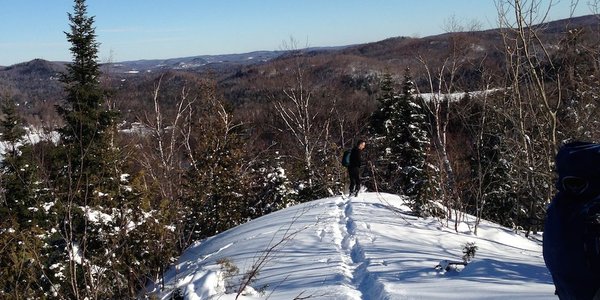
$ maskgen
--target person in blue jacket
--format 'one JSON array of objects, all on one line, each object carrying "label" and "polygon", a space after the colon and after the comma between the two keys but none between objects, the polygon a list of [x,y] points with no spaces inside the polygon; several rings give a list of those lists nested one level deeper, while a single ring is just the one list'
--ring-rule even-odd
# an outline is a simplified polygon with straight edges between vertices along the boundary
[{"label": "person in blue jacket", "polygon": [[543,254],[545,263],[551,274],[559,299],[588,300],[600,299],[600,144],[581,142],[573,142],[563,146],[559,151],[556,157],[556,170],[558,174],[556,185],[558,191],[547,210],[543,237]]}]

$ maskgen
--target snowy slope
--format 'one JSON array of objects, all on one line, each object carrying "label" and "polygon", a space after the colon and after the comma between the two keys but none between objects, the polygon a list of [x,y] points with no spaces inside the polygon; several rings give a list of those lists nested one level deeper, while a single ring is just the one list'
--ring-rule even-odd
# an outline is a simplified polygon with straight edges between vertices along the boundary
[{"label": "snowy slope", "polygon": [[[168,299],[175,292],[187,299],[207,299],[210,295],[217,299],[234,299],[242,276],[224,276],[224,261],[239,268],[239,273],[244,274],[258,262],[265,262],[251,286],[256,290],[265,289],[262,293],[251,293],[238,299],[338,299],[552,299],[554,290],[551,278],[543,263],[540,242],[529,240],[495,224],[484,222],[480,225],[477,237],[470,232],[468,222],[461,224],[458,234],[435,218],[417,218],[411,215],[400,197],[386,194],[366,193],[352,198],[333,197],[299,205],[260,218],[198,243],[186,250],[175,266],[165,274],[164,291],[158,291],[159,285],[149,287],[162,299]],[[475,242],[478,249],[472,262],[460,271],[446,271],[433,268],[442,260],[461,261],[463,247],[468,242]]]}]

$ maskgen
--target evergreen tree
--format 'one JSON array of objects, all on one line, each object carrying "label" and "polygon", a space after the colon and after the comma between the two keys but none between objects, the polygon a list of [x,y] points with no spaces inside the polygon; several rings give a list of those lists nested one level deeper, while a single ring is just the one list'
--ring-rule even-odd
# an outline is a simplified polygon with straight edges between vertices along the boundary
[{"label": "evergreen tree", "polygon": [[2,120],[0,121],[0,125],[2,136],[1,140],[6,143],[8,147],[7,154],[11,156],[17,156],[17,147],[26,133],[21,120],[17,112],[17,107],[13,100],[9,97],[4,97],[0,104],[0,109],[2,110],[3,116]]},{"label": "evergreen tree", "polygon": [[[196,121],[192,144],[196,145],[190,155],[195,160],[190,168],[186,180],[186,189],[190,191],[184,200],[183,217],[187,240],[192,241],[216,234],[238,225],[248,220],[252,216],[248,207],[247,191],[249,186],[243,168],[244,142],[240,126],[230,123],[231,112],[222,102],[216,99],[211,99],[204,104],[207,105],[196,110],[193,117]],[[225,119],[218,116],[229,116]]]},{"label": "evergreen tree", "polygon": [[25,132],[21,121],[17,114],[14,102],[10,98],[5,98],[1,104],[3,118],[0,122],[0,139],[6,146],[6,152],[0,164],[2,177],[2,184],[5,208],[9,210],[16,221],[23,225],[32,223],[32,215],[31,211],[34,210],[35,200],[32,191],[32,183],[35,170],[32,159],[26,155],[31,155],[31,145],[21,145]]},{"label": "evergreen tree", "polygon": [[373,185],[368,187],[369,189],[393,193],[400,193],[401,191],[398,187],[397,179],[399,170],[397,157],[391,150],[390,145],[393,127],[393,117],[396,113],[397,105],[399,98],[397,93],[394,89],[394,83],[391,73],[384,74],[380,84],[380,90],[378,98],[378,106],[374,113],[371,115],[369,128],[370,136],[369,145],[370,153],[374,153],[374,168],[373,181],[366,183]]},{"label": "evergreen tree", "polygon": [[253,194],[257,198],[250,207],[253,217],[257,217],[297,204],[296,197],[296,192],[292,187],[291,181],[287,177],[282,161],[281,155],[277,151],[274,158],[264,161],[261,167],[257,168],[254,182],[258,184],[254,188]]},{"label": "evergreen tree", "polygon": [[502,157],[505,155],[505,146],[502,140],[502,135],[495,133],[485,133],[477,146],[478,158],[473,160],[473,170],[474,174],[481,182],[483,201],[480,209],[482,209],[482,217],[487,220],[493,221],[511,228],[516,225],[519,205],[514,192],[513,183],[510,179],[510,166],[508,161]]},{"label": "evergreen tree", "polygon": [[96,40],[95,28],[93,27],[94,17],[87,16],[87,7],[84,0],[75,0],[74,13],[69,15],[71,32],[66,32],[67,39],[72,45],[70,49],[73,55],[73,62],[67,66],[67,71],[62,77],[62,81],[65,85],[67,95],[65,104],[58,107],[58,111],[64,119],[65,125],[60,131],[62,142],[67,150],[67,154],[72,166],[71,170],[75,176],[89,176],[100,175],[105,168],[105,160],[101,155],[109,148],[107,136],[114,120],[114,114],[106,110],[103,106],[106,95],[100,85],[99,79],[100,71],[97,61],[98,44]]},{"label": "evergreen tree", "polygon": [[285,174],[285,170],[278,159],[277,160],[276,166],[272,167],[266,177],[268,182],[267,191],[270,197],[270,203],[267,208],[266,213],[286,208],[295,204],[294,198],[295,192],[291,187],[291,183]]},{"label": "evergreen tree", "polygon": [[427,175],[426,164],[427,152],[430,142],[428,135],[426,119],[422,108],[419,103],[420,99],[415,97],[415,88],[408,68],[405,72],[402,88],[402,91],[394,105],[394,112],[390,118],[390,141],[391,151],[398,160],[401,176],[400,186],[405,195],[409,196],[413,204],[413,209],[419,214],[424,213],[429,195],[426,193],[429,180]]},{"label": "evergreen tree", "polygon": [[41,297],[40,291],[42,274],[39,259],[41,251],[42,241],[39,236],[43,234],[42,228],[44,220],[41,213],[42,207],[38,202],[35,191],[37,184],[36,174],[37,170],[36,165],[32,158],[32,148],[30,144],[23,144],[23,137],[25,133],[22,122],[17,113],[15,103],[8,97],[2,100],[1,105],[3,117],[0,123],[0,139],[6,147],[6,152],[0,164],[0,175],[2,190],[2,198],[0,205],[0,298],[37,298]]},{"label": "evergreen tree", "polygon": [[396,104],[396,93],[393,87],[393,79],[390,73],[385,73],[380,84],[380,91],[378,99],[378,106],[376,110],[372,115],[370,119],[370,133],[375,140],[388,136],[391,124],[391,117],[394,112]]},{"label": "evergreen tree", "polygon": [[97,61],[98,45],[95,34],[94,17],[87,16],[87,7],[84,0],[75,0],[74,13],[68,13],[71,31],[65,33],[74,59],[62,77],[66,92],[65,103],[56,108],[66,124],[59,130],[61,141],[50,172],[50,185],[54,187],[55,204],[49,212],[49,217],[53,222],[52,234],[49,240],[48,266],[61,269],[61,278],[50,278],[62,283],[53,287],[66,296],[76,298],[91,297],[111,298],[127,290],[122,287],[129,284],[127,277],[129,270],[115,257],[128,240],[125,234],[130,223],[140,223],[139,219],[132,218],[131,212],[138,207],[138,203],[129,203],[136,199],[121,179],[123,162],[119,158],[118,150],[112,142],[115,132],[115,114],[105,108],[106,93],[99,84],[100,71]]},{"label": "evergreen tree", "polygon": [[213,235],[219,233],[243,223],[248,220],[249,216],[244,189],[243,175],[241,177],[240,149],[233,144],[228,144],[208,150],[205,154],[206,160],[201,160],[202,165],[207,168],[203,189],[206,196],[204,206],[203,218],[204,234]]},{"label": "evergreen tree", "polygon": [[470,158],[470,177],[463,194],[469,206],[469,212],[478,217],[510,227],[514,227],[517,221],[516,217],[522,208],[517,200],[515,189],[519,185],[512,176],[508,147],[504,133],[512,128],[493,104],[495,100],[493,96],[484,99],[472,97],[467,93],[455,107],[453,113],[458,115],[460,111],[464,117],[462,127],[467,130],[464,135],[470,135],[472,140],[472,150]]}]

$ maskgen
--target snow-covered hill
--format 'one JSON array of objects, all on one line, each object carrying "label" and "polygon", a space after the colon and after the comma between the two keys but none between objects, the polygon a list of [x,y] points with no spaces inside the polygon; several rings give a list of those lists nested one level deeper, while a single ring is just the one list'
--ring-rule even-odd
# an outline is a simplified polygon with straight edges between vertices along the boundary
[{"label": "snow-covered hill", "polygon": [[126,61],[111,64],[112,72],[121,73],[137,74],[131,72],[149,72],[157,70],[168,70],[195,69],[210,65],[214,66],[231,64],[236,65],[246,65],[260,63],[272,60],[282,55],[284,51],[256,51],[251,53],[216,55],[205,55],[166,59],[158,59]]},{"label": "snow-covered hill", "polygon": [[[257,219],[195,244],[185,251],[177,263],[165,274],[164,289],[160,289],[161,283],[150,287],[161,300],[176,295],[192,299],[234,299],[244,276],[257,265],[262,264],[241,299],[552,299],[554,290],[551,278],[543,262],[540,242],[528,239],[498,225],[484,221],[480,224],[477,237],[472,234],[472,217],[460,224],[458,233],[444,221],[433,218],[419,218],[412,216],[400,197],[387,194],[365,193],[353,198],[333,197],[299,205]],[[435,267],[443,260],[462,261],[464,245],[473,241],[478,248],[475,257],[464,269],[446,271]]]}]

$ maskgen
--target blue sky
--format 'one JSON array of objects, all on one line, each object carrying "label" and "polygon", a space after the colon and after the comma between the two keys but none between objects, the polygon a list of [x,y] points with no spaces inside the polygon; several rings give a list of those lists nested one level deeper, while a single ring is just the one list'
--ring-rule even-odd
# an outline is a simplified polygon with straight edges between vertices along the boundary
[{"label": "blue sky", "polygon": [[[398,36],[425,36],[442,33],[443,24],[453,15],[459,20],[467,23],[476,19],[486,28],[497,27],[497,11],[494,0],[275,0],[87,0],[88,13],[96,17],[96,31],[100,45],[100,62],[168,58],[209,54],[224,54],[248,52],[258,50],[278,50],[292,37],[303,46],[335,46],[378,41],[386,38]],[[5,66],[38,58],[67,61],[71,60],[68,43],[63,32],[68,30],[67,12],[72,12],[73,0],[0,0],[0,64]],[[550,20],[568,17],[570,0],[561,0],[551,9]],[[590,13],[585,0],[581,0],[575,15],[585,15]]]}]

